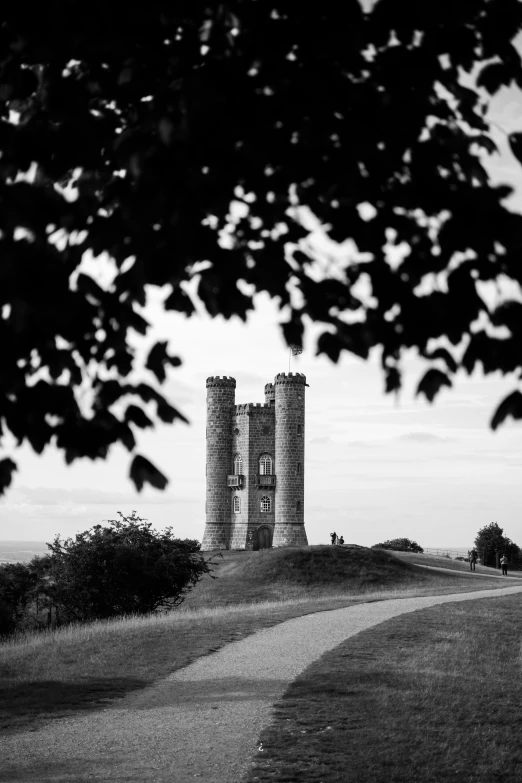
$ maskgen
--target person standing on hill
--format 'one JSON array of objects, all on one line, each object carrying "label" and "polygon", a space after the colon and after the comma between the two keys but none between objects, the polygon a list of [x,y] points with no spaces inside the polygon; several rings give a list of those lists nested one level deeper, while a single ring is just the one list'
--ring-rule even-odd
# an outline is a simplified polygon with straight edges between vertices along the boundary
[{"label": "person standing on hill", "polygon": [[338,542],[340,545],[344,545],[344,538],[345,537],[341,536],[338,541]]},{"label": "person standing on hill", "polygon": [[334,545],[336,544],[337,536],[338,535],[334,532],[330,534],[331,538],[331,544]]},{"label": "person standing on hill", "polygon": [[500,562],[502,569],[502,575],[508,576],[507,575],[507,568],[508,560],[507,555],[503,554],[500,560]]},{"label": "person standing on hill", "polygon": [[469,554],[470,570],[475,571],[476,569],[476,564],[478,557],[477,551],[473,548]]}]

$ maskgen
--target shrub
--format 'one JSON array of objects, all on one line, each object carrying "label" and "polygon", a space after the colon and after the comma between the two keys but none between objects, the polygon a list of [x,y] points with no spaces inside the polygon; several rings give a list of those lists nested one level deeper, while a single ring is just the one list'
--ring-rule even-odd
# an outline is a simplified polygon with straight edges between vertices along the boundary
[{"label": "shrub", "polygon": [[371,548],[377,548],[398,551],[406,551],[420,553],[424,551],[416,542],[406,538],[399,538],[390,540],[375,545]]}]

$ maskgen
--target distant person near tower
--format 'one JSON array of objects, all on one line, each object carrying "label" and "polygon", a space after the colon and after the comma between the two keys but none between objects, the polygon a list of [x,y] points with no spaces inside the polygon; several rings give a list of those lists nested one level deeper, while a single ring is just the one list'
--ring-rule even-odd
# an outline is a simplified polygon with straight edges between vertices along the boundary
[{"label": "distant person near tower", "polygon": [[334,545],[335,545],[337,540],[337,536],[336,532],[334,532],[330,534],[331,540],[331,544]]},{"label": "distant person near tower", "polygon": [[478,557],[477,550],[473,549],[468,553],[469,555],[470,570],[475,572],[476,568],[476,564]]},{"label": "distant person near tower", "polygon": [[502,575],[508,576],[507,575],[507,568],[508,560],[507,555],[503,554],[500,560],[500,562],[502,569]]}]

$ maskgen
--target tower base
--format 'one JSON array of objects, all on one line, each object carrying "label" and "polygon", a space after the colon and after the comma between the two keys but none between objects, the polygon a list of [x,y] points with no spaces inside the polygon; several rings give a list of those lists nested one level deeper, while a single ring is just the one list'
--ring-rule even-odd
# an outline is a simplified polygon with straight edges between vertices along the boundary
[{"label": "tower base", "polygon": [[221,523],[210,524],[206,523],[205,529],[200,551],[205,551],[219,549],[229,549],[229,525],[225,525]]},{"label": "tower base", "polygon": [[273,547],[296,546],[307,546],[308,544],[305,528],[303,523],[276,523],[274,530],[274,533],[272,545]]}]

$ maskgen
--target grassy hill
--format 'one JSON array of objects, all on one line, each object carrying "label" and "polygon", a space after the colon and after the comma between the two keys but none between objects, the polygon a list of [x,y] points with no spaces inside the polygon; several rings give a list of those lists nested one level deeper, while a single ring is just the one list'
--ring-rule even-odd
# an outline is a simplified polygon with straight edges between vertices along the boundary
[{"label": "grassy hill", "polygon": [[[206,552],[205,556],[210,557],[214,563],[212,576],[206,576],[187,597],[183,606],[188,608],[228,605],[249,602],[290,600],[306,596],[311,598],[343,593],[348,595],[400,589],[444,586],[447,576],[442,574],[437,575],[415,567],[409,557],[401,557],[402,553],[370,549],[365,547],[320,545],[314,546],[253,551],[242,551]],[[467,564],[442,559],[443,563],[455,564],[458,570],[465,571],[470,569]],[[483,569],[493,573],[495,569]]]}]

